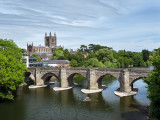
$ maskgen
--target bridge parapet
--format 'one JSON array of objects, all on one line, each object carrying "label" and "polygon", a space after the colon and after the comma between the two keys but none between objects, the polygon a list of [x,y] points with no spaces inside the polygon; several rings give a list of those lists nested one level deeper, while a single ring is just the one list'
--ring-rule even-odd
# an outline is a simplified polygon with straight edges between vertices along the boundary
[{"label": "bridge parapet", "polygon": [[152,72],[152,70],[141,70],[133,69],[129,69],[130,75],[129,74],[130,83],[128,84],[132,85],[135,81],[137,81],[138,79],[145,78],[149,75],[148,74]]},{"label": "bridge parapet", "polygon": [[127,69],[131,72],[144,73],[151,73],[152,71],[153,70],[140,69]]}]

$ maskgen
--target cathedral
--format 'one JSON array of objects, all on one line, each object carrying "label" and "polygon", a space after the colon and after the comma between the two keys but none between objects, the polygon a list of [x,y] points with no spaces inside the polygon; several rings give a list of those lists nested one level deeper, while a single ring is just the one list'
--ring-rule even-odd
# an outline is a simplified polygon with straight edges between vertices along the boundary
[{"label": "cathedral", "polygon": [[42,59],[44,60],[51,59],[54,51],[62,46],[57,46],[57,39],[56,34],[55,32],[53,37],[51,32],[50,31],[49,35],[48,37],[46,32],[45,35],[44,43],[45,41],[45,46],[40,46],[42,45],[36,46],[34,46],[33,43],[33,41],[31,45],[28,45],[28,42],[27,45],[27,55],[31,56],[33,54],[38,54],[41,58]]}]

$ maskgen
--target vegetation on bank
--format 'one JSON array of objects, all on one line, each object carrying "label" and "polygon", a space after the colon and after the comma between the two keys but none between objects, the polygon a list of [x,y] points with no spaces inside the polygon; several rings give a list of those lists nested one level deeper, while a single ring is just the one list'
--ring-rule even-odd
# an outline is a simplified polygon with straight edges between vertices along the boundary
[{"label": "vegetation on bank", "polygon": [[93,67],[112,68],[119,68],[136,67],[147,66],[152,64],[152,60],[150,56],[154,55],[153,54],[153,52],[151,52],[145,49],[140,52],[134,52],[122,50],[119,50],[118,52],[114,50],[110,47],[92,44],[87,45],[89,46],[81,45],[79,49],[75,54],[71,54],[67,49],[60,48],[55,51],[53,55],[53,60],[67,60],[71,61],[70,64],[73,67]]},{"label": "vegetation on bank", "polygon": [[152,61],[153,61],[154,71],[153,69],[152,73],[150,73],[146,79],[143,80],[148,84],[147,88],[148,92],[148,98],[149,98],[151,102],[150,107],[150,115],[153,119],[154,118],[160,119],[160,47],[157,52],[154,55]]},{"label": "vegetation on bank", "polygon": [[24,71],[27,71],[27,69],[23,63],[21,62],[22,56],[22,50],[11,40],[6,40],[0,39],[0,100],[9,99],[13,99],[16,94],[16,91],[19,85],[24,82]]},{"label": "vegetation on bank", "polygon": [[38,60],[36,61],[42,61],[42,60],[39,55],[34,53],[33,55],[32,53],[32,57],[34,57]]}]

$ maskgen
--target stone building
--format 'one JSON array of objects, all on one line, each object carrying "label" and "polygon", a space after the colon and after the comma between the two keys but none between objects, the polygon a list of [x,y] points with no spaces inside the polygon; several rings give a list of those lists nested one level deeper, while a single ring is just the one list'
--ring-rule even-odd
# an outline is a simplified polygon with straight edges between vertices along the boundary
[{"label": "stone building", "polygon": [[36,46],[34,46],[33,43],[29,45],[27,42],[27,55],[31,56],[33,54],[37,54],[43,59],[51,59],[54,51],[62,46],[57,46],[57,39],[56,34],[55,32],[53,37],[51,32],[50,31],[49,35],[48,37],[46,32],[45,34],[45,38],[44,43],[45,41],[44,45],[46,46],[40,46],[42,45]]}]

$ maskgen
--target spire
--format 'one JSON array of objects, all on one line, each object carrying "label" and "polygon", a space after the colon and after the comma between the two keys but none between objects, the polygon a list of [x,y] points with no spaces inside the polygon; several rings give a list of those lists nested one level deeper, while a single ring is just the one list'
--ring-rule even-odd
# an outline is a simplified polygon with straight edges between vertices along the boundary
[{"label": "spire", "polygon": [[56,36],[56,32],[54,32],[54,36]]},{"label": "spire", "polygon": [[50,36],[52,36],[51,32],[50,31]]},{"label": "spire", "polygon": [[32,41],[32,45],[33,47],[33,43]]},{"label": "spire", "polygon": [[47,34],[45,31],[45,36],[46,38]]}]

